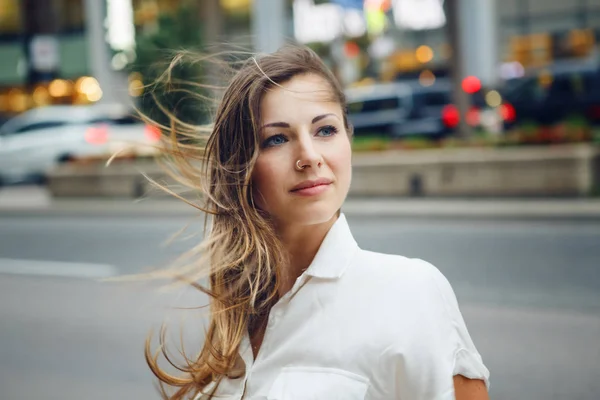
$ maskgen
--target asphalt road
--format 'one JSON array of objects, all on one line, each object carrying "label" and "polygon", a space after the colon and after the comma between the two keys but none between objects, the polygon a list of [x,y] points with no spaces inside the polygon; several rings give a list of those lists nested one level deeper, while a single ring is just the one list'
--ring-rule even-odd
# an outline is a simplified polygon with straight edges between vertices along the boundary
[{"label": "asphalt road", "polygon": [[[191,220],[184,217],[138,216],[38,216],[2,217],[0,226],[0,400],[59,399],[63,400],[146,399],[158,398],[142,354],[143,342],[150,329],[157,329],[165,318],[169,323],[172,341],[179,341],[179,328],[184,324],[186,349],[192,354],[202,341],[202,311],[177,310],[173,307],[205,304],[205,298],[191,290],[162,292],[152,283],[98,283],[97,277],[135,273],[163,264],[198,240],[197,236],[164,248],[163,241]],[[492,399],[562,400],[566,399],[597,400],[600,396],[600,222],[570,221],[524,221],[382,218],[353,217],[348,219],[362,248],[423,258],[437,265],[453,284],[473,338],[492,374]],[[192,220],[189,233],[201,230],[201,220]]]}]

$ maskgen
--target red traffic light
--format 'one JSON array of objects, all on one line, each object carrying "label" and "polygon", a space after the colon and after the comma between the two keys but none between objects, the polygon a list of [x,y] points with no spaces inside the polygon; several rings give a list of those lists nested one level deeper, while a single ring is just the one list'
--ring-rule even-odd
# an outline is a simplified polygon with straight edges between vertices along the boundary
[{"label": "red traffic light", "polygon": [[462,82],[462,88],[466,93],[471,94],[478,92],[481,88],[481,82],[477,77],[473,76],[467,76]]}]

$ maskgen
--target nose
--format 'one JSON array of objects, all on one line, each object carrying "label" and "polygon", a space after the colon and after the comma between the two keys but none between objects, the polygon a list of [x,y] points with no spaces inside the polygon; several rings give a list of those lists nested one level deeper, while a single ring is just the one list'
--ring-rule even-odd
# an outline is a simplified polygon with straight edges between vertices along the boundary
[{"label": "nose", "polygon": [[322,156],[318,150],[315,146],[312,139],[310,135],[306,135],[307,137],[299,141],[299,150],[297,154],[298,156],[297,160],[294,161],[296,169],[303,170],[309,167],[315,169],[322,167],[323,160]]}]

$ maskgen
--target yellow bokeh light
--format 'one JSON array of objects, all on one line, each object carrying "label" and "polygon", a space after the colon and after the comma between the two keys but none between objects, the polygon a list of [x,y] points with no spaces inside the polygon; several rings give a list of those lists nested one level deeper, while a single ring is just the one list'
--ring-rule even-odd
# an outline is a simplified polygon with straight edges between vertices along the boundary
[{"label": "yellow bokeh light", "polygon": [[142,81],[143,79],[143,77],[141,73],[139,72],[133,72],[129,74],[128,79],[130,82],[134,80],[138,80]]},{"label": "yellow bokeh light", "polygon": [[75,87],[78,94],[76,101],[80,100],[85,99],[90,102],[94,102],[98,101],[103,97],[103,93],[98,82],[95,78],[87,76],[89,77],[83,77],[77,80]]},{"label": "yellow bokeh light", "polygon": [[142,95],[144,91],[144,86],[142,81],[138,79],[135,79],[129,82],[129,94],[134,97],[138,97]]},{"label": "yellow bokeh light", "polygon": [[249,0],[220,0],[220,4],[223,9],[227,11],[238,11],[249,10],[251,1]]},{"label": "yellow bokeh light", "polygon": [[87,99],[91,102],[96,102],[100,100],[102,98],[103,94],[102,89],[101,91],[100,87],[97,87],[97,90],[93,92],[87,93],[86,94]]},{"label": "yellow bokeh light", "polygon": [[54,97],[62,97],[70,95],[72,92],[72,87],[71,82],[66,81],[62,79],[56,79],[51,82],[48,89],[49,94]]},{"label": "yellow bokeh light", "polygon": [[47,105],[51,103],[50,99],[50,95],[48,91],[49,90],[42,86],[38,86],[34,91],[32,95],[32,98],[34,105],[38,106],[42,106]]},{"label": "yellow bokeh light", "polygon": [[419,82],[421,85],[426,87],[431,86],[435,83],[436,78],[432,71],[428,70],[423,70],[419,75]]},{"label": "yellow bokeh light", "polygon": [[30,98],[26,93],[19,89],[11,89],[8,94],[8,110],[15,112],[23,112],[29,108]]},{"label": "yellow bokeh light", "polygon": [[79,79],[78,79],[75,86],[77,91],[84,94],[88,94],[96,92],[99,88],[99,84],[97,80],[95,78],[91,77],[83,77]]},{"label": "yellow bokeh light", "polygon": [[485,99],[487,105],[493,108],[500,106],[502,102],[502,98],[499,92],[495,90],[491,90],[486,94]]},{"label": "yellow bokeh light", "polygon": [[7,110],[9,105],[8,100],[8,96],[5,94],[0,94],[0,109],[1,111],[5,111]]},{"label": "yellow bokeh light", "polygon": [[418,47],[415,53],[415,57],[419,62],[424,64],[430,62],[433,58],[434,54],[432,49],[429,46],[423,45],[419,47]]},{"label": "yellow bokeh light", "polygon": [[88,104],[89,102],[86,95],[81,93],[78,93],[75,97],[74,95],[73,104],[77,104],[79,105],[84,104]]}]

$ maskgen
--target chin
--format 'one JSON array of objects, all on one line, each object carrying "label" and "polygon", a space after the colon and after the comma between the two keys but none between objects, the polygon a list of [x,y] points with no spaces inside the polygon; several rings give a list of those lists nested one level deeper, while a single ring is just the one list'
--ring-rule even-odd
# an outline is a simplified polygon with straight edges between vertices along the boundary
[{"label": "chin", "polygon": [[338,210],[341,208],[341,204],[332,204],[332,202],[314,202],[316,203],[303,204],[305,205],[294,204],[294,209],[287,212],[282,220],[287,224],[310,225],[316,225],[328,222],[337,215]]}]

